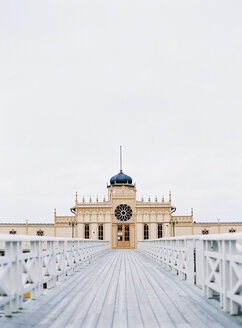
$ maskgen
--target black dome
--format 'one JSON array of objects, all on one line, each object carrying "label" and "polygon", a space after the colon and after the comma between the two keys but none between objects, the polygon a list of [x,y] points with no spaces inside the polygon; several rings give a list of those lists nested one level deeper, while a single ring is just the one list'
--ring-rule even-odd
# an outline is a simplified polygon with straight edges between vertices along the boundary
[{"label": "black dome", "polygon": [[110,180],[110,184],[112,185],[117,184],[132,184],[132,178],[129,176],[123,173],[121,169],[120,171],[117,175],[113,176]]}]

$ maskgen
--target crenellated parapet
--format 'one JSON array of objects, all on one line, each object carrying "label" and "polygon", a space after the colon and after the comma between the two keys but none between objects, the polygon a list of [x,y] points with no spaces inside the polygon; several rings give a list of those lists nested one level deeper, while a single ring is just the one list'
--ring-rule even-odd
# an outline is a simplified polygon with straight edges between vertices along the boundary
[{"label": "crenellated parapet", "polygon": [[181,223],[193,223],[193,216],[191,215],[187,216],[172,216],[172,219],[178,222],[178,224]]},{"label": "crenellated parapet", "polygon": [[66,224],[68,225],[70,221],[71,221],[75,220],[76,216],[56,216],[55,219],[55,224],[63,224],[67,225]]}]

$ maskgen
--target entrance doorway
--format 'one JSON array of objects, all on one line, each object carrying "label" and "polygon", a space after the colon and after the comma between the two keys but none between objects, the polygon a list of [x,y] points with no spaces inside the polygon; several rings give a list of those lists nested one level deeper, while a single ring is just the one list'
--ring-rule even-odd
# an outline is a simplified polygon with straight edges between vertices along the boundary
[{"label": "entrance doorway", "polygon": [[130,248],[130,225],[124,224],[120,225],[117,225],[117,248]]}]

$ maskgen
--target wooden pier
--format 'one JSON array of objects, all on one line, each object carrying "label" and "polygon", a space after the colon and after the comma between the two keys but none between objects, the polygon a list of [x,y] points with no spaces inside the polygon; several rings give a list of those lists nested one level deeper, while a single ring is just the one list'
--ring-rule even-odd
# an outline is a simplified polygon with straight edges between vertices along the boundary
[{"label": "wooden pier", "polygon": [[200,328],[241,327],[239,320],[224,313],[220,310],[218,304],[203,297],[200,289],[181,280],[136,250],[125,249],[109,251],[90,264],[85,266],[64,282],[58,284],[56,288],[48,290],[36,300],[29,300],[23,309],[9,317],[0,317],[0,327],[25,327],[55,328],[80,327],[92,328],[96,327],[107,328],[143,327],[184,328]]}]

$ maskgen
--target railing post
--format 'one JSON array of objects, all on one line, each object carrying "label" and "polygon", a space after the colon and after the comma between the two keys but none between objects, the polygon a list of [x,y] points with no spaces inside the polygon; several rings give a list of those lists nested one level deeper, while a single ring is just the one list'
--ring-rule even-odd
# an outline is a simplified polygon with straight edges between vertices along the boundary
[{"label": "railing post", "polygon": [[56,283],[57,274],[56,265],[56,243],[53,241],[48,241],[47,244],[47,250],[48,250],[50,255],[49,264],[49,269],[51,276],[52,274],[52,279],[47,282],[47,286],[48,288],[52,288],[55,287]]},{"label": "railing post", "polygon": [[[223,310],[230,313],[232,315],[237,315],[239,312],[239,303],[234,302],[233,298],[236,297],[236,292],[234,287],[237,282],[242,276],[242,270],[240,270],[241,277],[239,277],[239,265],[238,268],[234,260],[236,256],[237,252],[236,247],[236,240],[222,240],[222,278],[223,276],[222,283],[222,293],[221,297]],[[233,272],[236,266],[238,271]],[[241,281],[240,283],[240,289],[241,287]]]},{"label": "railing post", "polygon": [[196,263],[196,284],[197,286],[202,287],[204,277],[203,276],[204,257],[203,250],[203,240],[197,239],[195,241],[196,245],[195,249]]},{"label": "railing post", "polygon": [[185,274],[183,272],[183,255],[184,255],[183,253],[185,248],[184,245],[184,240],[179,240],[178,243],[178,271],[179,277],[181,280],[185,280]]},{"label": "railing post", "polygon": [[186,242],[186,252],[187,270],[187,282],[190,284],[194,284],[194,244],[193,239],[187,239]]},{"label": "railing post", "polygon": [[211,273],[211,269],[209,263],[209,256],[208,251],[209,253],[211,245],[211,241],[209,240],[203,240],[203,278],[202,287],[203,295],[208,298],[212,298],[213,296],[213,291],[209,286],[209,282],[208,278],[210,273]]},{"label": "railing post", "polygon": [[59,252],[57,267],[57,271],[61,271],[61,272],[60,276],[58,273],[58,281],[65,280],[66,272],[65,252],[65,242],[63,241],[59,241],[58,244],[58,254]]},{"label": "railing post", "polygon": [[30,252],[31,252],[33,256],[32,260],[33,262],[32,267],[30,271],[30,275],[32,275],[33,279],[34,280],[30,282],[36,285],[35,286],[32,291],[31,294],[31,299],[35,299],[41,295],[43,287],[42,284],[42,271],[43,265],[42,260],[42,241],[31,241],[30,244]]},{"label": "railing post", "polygon": [[6,286],[9,293],[8,296],[10,300],[4,307],[4,311],[6,316],[10,316],[12,312],[17,312],[20,307],[22,307],[22,296],[21,292],[22,288],[22,279],[21,281],[22,268],[20,260],[21,250],[21,242],[17,241],[7,241],[5,245],[5,256],[10,257],[9,270],[8,278],[8,282]]}]

